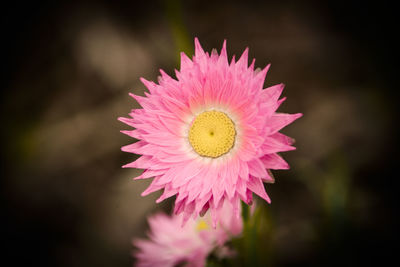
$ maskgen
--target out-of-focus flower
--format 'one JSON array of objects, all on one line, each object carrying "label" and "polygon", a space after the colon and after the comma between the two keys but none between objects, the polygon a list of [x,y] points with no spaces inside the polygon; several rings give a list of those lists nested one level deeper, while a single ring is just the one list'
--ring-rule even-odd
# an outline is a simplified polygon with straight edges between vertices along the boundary
[{"label": "out-of-focus flower", "polygon": [[150,228],[149,239],[151,240],[137,239],[132,242],[139,250],[133,253],[137,260],[137,266],[141,267],[152,266],[163,266],[161,267],[175,266],[179,264],[187,264],[181,266],[205,266],[208,255],[214,251],[216,256],[221,258],[230,257],[234,253],[224,244],[233,237],[238,235],[242,232],[243,224],[241,217],[237,217],[233,212],[233,208],[230,203],[226,202],[221,209],[222,216],[216,228],[211,227],[211,219],[209,215],[195,219],[189,219],[186,224],[182,227],[183,214],[168,216],[161,213],[151,216],[148,220]]},{"label": "out-of-focus flower", "polygon": [[303,114],[287,114],[274,112],[286,98],[279,99],[284,86],[280,84],[263,90],[263,85],[269,65],[262,70],[254,70],[254,61],[248,67],[248,49],[246,49],[238,61],[228,61],[225,41],[220,56],[215,49],[211,54],[205,53],[196,37],[195,42],[195,54],[192,61],[182,52],[180,72],[176,71],[177,81],[161,70],[158,84],[141,79],[150,92],[144,97],[130,94],[144,108],[134,110],[129,114],[131,118],[121,118],[119,120],[137,129],[122,132],[141,141],[122,147],[123,151],[144,155],[137,160],[124,166],[145,169],[142,175],[135,179],[155,178],[142,195],[144,196],[157,190],[165,189],[157,203],[176,194],[174,213],[184,213],[184,222],[192,215],[203,214],[210,208],[214,227],[220,216],[219,211],[226,199],[234,205],[236,214],[241,199],[248,204],[252,204],[252,192],[270,202],[262,182],[271,183],[275,181],[268,169],[287,169],[290,167],[276,152],[294,150],[292,139],[278,132]]}]

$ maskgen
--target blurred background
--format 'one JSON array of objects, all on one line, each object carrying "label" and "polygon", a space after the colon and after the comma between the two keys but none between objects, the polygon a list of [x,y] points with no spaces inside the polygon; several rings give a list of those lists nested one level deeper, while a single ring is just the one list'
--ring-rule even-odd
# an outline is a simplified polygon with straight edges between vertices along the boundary
[{"label": "blurred background", "polygon": [[263,245],[258,247],[261,265],[270,266],[304,265],[309,266],[379,264],[397,258],[393,242],[398,238],[395,214],[398,201],[395,170],[399,153],[396,149],[398,87],[394,80],[398,69],[394,56],[398,49],[392,39],[397,33],[394,9],[383,1],[372,3],[358,1],[341,3],[336,1],[90,1],[11,2],[1,10],[2,29],[1,144],[1,233],[3,244],[4,262],[11,261],[7,266],[132,266],[132,237],[145,237],[147,229],[146,216],[160,210],[170,211],[172,200],[156,205],[154,201],[160,192],[144,197],[139,195],[151,181],[131,181],[142,171],[119,168],[136,157],[120,151],[120,147],[134,141],[118,132],[129,127],[116,120],[138,106],[128,95],[128,91],[143,95],[145,88],[139,81],[139,76],[156,81],[160,67],[172,76],[179,65],[179,50],[192,54],[193,38],[198,36],[205,50],[220,49],[225,38],[228,42],[228,56],[240,55],[246,46],[250,48],[250,58],[256,58],[256,68],[272,63],[265,86],[284,82],[286,86],[283,95],[289,97],[279,110],[288,113],[302,112],[305,116],[282,131],[296,139],[297,150],[282,154],[292,167],[289,171],[273,171],[277,183],[266,186],[273,203],[265,206]]}]

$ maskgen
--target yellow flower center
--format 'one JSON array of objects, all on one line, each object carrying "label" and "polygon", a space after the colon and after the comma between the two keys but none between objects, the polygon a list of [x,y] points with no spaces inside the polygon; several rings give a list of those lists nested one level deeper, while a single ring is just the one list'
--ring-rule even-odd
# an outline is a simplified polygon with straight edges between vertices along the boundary
[{"label": "yellow flower center", "polygon": [[228,152],[233,147],[236,133],[234,124],[230,118],[223,112],[213,110],[211,111],[206,111],[197,116],[194,120],[189,131],[189,141],[194,150],[200,155],[206,157],[216,158]]},{"label": "yellow flower center", "polygon": [[208,224],[202,219],[200,219],[197,224],[196,226],[196,230],[199,232],[204,230],[208,230],[209,228]]}]

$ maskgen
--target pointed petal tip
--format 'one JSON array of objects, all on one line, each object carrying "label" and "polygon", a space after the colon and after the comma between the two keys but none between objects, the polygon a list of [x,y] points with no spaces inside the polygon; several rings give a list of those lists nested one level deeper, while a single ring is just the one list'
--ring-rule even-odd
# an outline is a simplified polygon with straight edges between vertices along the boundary
[{"label": "pointed petal tip", "polygon": [[275,179],[270,180],[272,179],[265,180],[267,179],[263,179],[263,181],[264,183],[273,184],[275,183]]},{"label": "pointed petal tip", "polygon": [[183,228],[186,224],[190,217],[191,216],[187,216],[189,215],[184,214],[181,225],[181,228]]},{"label": "pointed petal tip", "polygon": [[236,55],[233,55],[230,63],[231,66],[235,64],[236,63],[235,59],[236,61]]},{"label": "pointed petal tip", "polygon": [[221,51],[221,54],[224,53],[226,54],[226,49],[227,41],[228,40],[224,39]]},{"label": "pointed petal tip", "polygon": [[202,53],[204,53],[204,51],[200,43],[198,38],[196,36],[194,41],[195,43],[195,54]]},{"label": "pointed petal tip", "polygon": [[195,47],[201,46],[200,45],[200,43],[198,37],[195,37],[194,39]]},{"label": "pointed petal tip", "polygon": [[271,170],[267,170],[268,175],[269,175],[268,179],[264,180],[263,181],[270,184],[274,184],[275,182],[275,178],[272,173]]},{"label": "pointed petal tip", "polygon": [[239,62],[244,64],[247,68],[248,63],[248,59],[249,49],[250,48],[246,47],[239,59],[238,62],[239,64]]},{"label": "pointed petal tip", "polygon": [[217,223],[216,221],[217,220],[212,220],[212,226],[215,231]]},{"label": "pointed petal tip", "polygon": [[249,68],[253,70],[254,68],[256,59],[254,57],[253,59],[249,67]]},{"label": "pointed petal tip", "polygon": [[141,196],[144,197],[150,194],[159,190],[159,187],[155,186],[151,186],[154,184],[152,183],[146,190],[141,193]]},{"label": "pointed petal tip", "polygon": [[181,64],[180,68],[182,71],[182,65],[184,65],[184,62],[191,62],[191,60],[187,54],[186,56],[186,53],[182,51],[181,53],[180,51],[180,60]]},{"label": "pointed petal tip", "polygon": [[[131,162],[131,163],[126,164],[121,167],[123,168],[136,168],[135,164],[133,163],[135,162]],[[122,148],[121,149],[123,152]]]},{"label": "pointed petal tip", "polygon": [[[149,178],[143,178],[143,176],[141,175],[138,176],[131,179],[134,180],[138,180],[147,179]],[[151,177],[150,176],[150,178],[151,178]]]},{"label": "pointed petal tip", "polygon": [[277,101],[278,108],[287,98],[287,97],[283,97]]},{"label": "pointed petal tip", "polygon": [[265,70],[265,73],[269,73],[268,72],[271,66],[271,63],[270,63],[263,69],[263,73]]},{"label": "pointed petal tip", "polygon": [[131,92],[127,94],[138,102],[138,100],[139,96],[134,94],[135,93],[131,93]]},{"label": "pointed petal tip", "polygon": [[264,196],[259,196],[262,198],[269,204],[271,204],[271,200],[268,194],[266,192]]},{"label": "pointed petal tip", "polygon": [[303,115],[303,113],[296,113],[291,115],[293,116],[292,122],[293,122],[298,119],[302,117]]}]

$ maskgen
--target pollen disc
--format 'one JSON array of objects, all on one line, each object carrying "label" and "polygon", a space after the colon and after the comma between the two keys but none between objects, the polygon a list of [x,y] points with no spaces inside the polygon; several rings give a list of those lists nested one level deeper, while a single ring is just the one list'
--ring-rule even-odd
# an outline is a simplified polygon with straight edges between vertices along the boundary
[{"label": "pollen disc", "polygon": [[213,110],[211,111],[206,111],[198,115],[194,120],[189,131],[189,141],[194,150],[201,156],[215,158],[219,157],[230,151],[234,144],[236,135],[235,126],[232,120],[223,112]]}]

